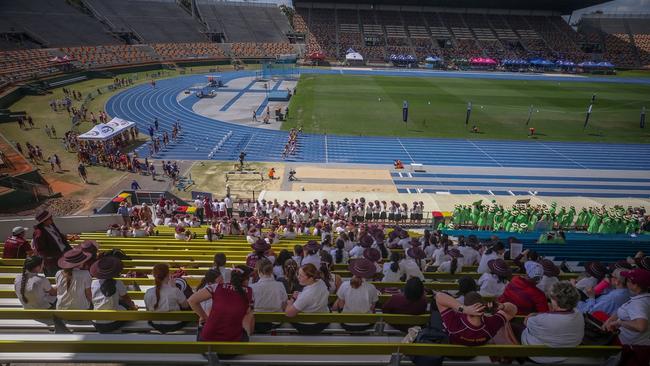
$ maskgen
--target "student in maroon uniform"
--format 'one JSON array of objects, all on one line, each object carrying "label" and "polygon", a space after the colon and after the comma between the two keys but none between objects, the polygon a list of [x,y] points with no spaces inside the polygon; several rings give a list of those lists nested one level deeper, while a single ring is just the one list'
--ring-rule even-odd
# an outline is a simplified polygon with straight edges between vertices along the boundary
[{"label": "student in maroon uniform", "polygon": [[6,259],[19,259],[26,258],[28,254],[32,254],[32,250],[30,244],[26,241],[25,237],[25,233],[27,228],[18,226],[12,229],[12,235],[5,240],[4,244],[4,248],[2,257]]},{"label": "student in maroon uniform", "polygon": [[[241,265],[232,269],[230,283],[220,283],[215,287],[205,287],[194,294],[189,298],[188,302],[193,311],[199,316],[199,327],[198,341],[218,341],[247,342],[253,331],[255,322],[253,311],[254,302],[252,289],[247,285],[252,271],[249,267]],[[205,313],[200,304],[212,297],[212,307],[209,315]]]},{"label": "student in maroon uniform", "polygon": [[455,344],[469,346],[476,346],[483,345],[489,342],[506,323],[508,321],[515,317],[517,310],[516,306],[510,303],[498,304],[494,315],[485,315],[486,307],[481,303],[482,299],[480,295],[475,292],[471,292],[465,295],[463,305],[456,299],[445,293],[437,292],[435,298],[436,304],[441,314],[443,324],[449,335],[450,343]]}]

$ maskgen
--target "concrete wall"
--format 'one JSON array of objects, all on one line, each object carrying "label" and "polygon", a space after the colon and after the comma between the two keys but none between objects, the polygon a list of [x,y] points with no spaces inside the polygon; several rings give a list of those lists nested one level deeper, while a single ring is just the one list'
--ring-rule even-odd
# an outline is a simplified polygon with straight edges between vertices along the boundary
[{"label": "concrete wall", "polygon": [[[117,215],[93,215],[91,216],[73,216],[55,217],[54,221],[58,228],[64,233],[73,233],[97,231],[105,231],[112,223],[123,224],[121,216]],[[0,219],[0,237],[5,238],[11,234],[11,230],[17,226],[23,226],[31,229],[27,233],[27,237],[31,238],[33,227],[37,222],[31,217],[18,217],[9,219]]]}]

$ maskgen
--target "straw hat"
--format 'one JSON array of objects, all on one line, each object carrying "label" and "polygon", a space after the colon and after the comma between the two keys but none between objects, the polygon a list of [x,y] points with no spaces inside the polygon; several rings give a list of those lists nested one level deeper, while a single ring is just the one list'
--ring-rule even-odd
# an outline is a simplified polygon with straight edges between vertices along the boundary
[{"label": "straw hat", "polygon": [[319,243],[314,240],[311,240],[302,248],[306,251],[316,251],[320,250],[321,246]]},{"label": "straw hat", "polygon": [[379,250],[374,248],[366,248],[363,252],[363,256],[364,258],[373,262],[378,262],[381,258],[381,254]]},{"label": "straw hat", "polygon": [[545,276],[550,277],[556,277],[560,274],[560,270],[559,267],[554,264],[551,260],[547,259],[542,259],[540,262],[543,268],[543,272]]},{"label": "straw hat", "polygon": [[254,251],[259,252],[264,252],[270,249],[271,246],[263,239],[259,238],[252,245],[251,243],[251,247]]},{"label": "straw hat", "polygon": [[426,257],[426,253],[419,247],[412,247],[407,250],[407,255],[412,258],[417,259],[423,259]]},{"label": "straw hat", "polygon": [[511,268],[508,265],[503,259],[497,258],[498,259],[493,259],[487,262],[488,267],[492,273],[498,276],[503,277],[507,277],[511,276],[512,272]]},{"label": "straw hat", "polygon": [[113,278],[119,276],[123,268],[123,264],[121,260],[115,256],[111,255],[102,257],[93,263],[90,268],[90,274],[94,277],[98,279],[108,279]]},{"label": "straw hat", "polygon": [[351,273],[355,276],[362,278],[371,278],[376,274],[377,269],[373,261],[363,258],[358,258],[353,260],[349,264],[349,269]]},{"label": "straw hat", "polygon": [[42,223],[48,219],[50,219],[52,216],[50,212],[46,210],[45,210],[41,212],[35,217],[35,219],[37,222],[37,224],[41,224]]}]

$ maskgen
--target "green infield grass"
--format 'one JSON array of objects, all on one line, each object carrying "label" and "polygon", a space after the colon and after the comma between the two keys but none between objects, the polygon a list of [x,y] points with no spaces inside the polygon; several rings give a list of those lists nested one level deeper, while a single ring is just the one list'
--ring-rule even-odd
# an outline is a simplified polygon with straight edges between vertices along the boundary
[{"label": "green infield grass", "polygon": [[[284,130],[301,126],[305,132],[350,135],[506,139],[529,139],[529,127],[535,127],[537,140],[650,143],[650,123],[644,130],[639,127],[640,112],[643,105],[650,109],[650,85],[614,83],[592,83],[572,81],[570,77],[561,82],[541,81],[373,76],[326,75],[306,75],[301,75],[296,94],[291,100],[289,118],[283,125]],[[595,92],[596,98],[588,125],[583,129],[587,109]],[[402,104],[405,99],[409,102],[409,123],[402,122]],[[471,101],[473,106],[469,125],[465,124],[467,105]],[[479,133],[469,132],[474,125],[478,127]],[[526,124],[532,106],[530,122]]]}]

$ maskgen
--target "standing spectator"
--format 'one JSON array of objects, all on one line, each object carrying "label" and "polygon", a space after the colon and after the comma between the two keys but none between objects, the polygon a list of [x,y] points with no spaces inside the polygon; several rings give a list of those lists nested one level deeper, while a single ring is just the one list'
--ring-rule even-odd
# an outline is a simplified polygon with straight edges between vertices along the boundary
[{"label": "standing spectator", "polygon": [[86,310],[90,309],[92,299],[91,288],[92,278],[85,264],[92,258],[92,254],[84,252],[80,249],[73,249],[66,252],[58,261],[58,265],[61,269],[56,274],[57,302],[56,306],[57,310]]},{"label": "standing spectator", "polygon": [[[532,315],[524,321],[526,327],[521,336],[521,342],[525,345],[545,345],[552,348],[561,347],[573,347],[577,346],[582,342],[584,335],[584,319],[582,313],[574,309],[579,300],[580,296],[576,288],[570,282],[560,282],[553,285],[551,292],[551,312]],[[542,364],[560,362],[564,361],[566,358],[552,357],[529,357],[533,362]]]},{"label": "standing spectator", "polygon": [[153,163],[150,163],[149,170],[150,173],[152,177],[152,180],[156,181],[156,172],[155,167]]},{"label": "standing spectator", "polygon": [[51,127],[51,133],[53,138],[57,138],[56,131],[55,127],[54,126],[53,124]]},{"label": "standing spectator", "polygon": [[126,201],[122,201],[119,206],[117,212],[122,218],[125,226],[130,227],[131,226],[131,222],[130,211],[128,207],[128,205]]},{"label": "standing spectator", "polygon": [[84,182],[85,183],[87,184],[88,182],[87,176],[87,172],[86,168],[82,162],[80,162],[77,169],[80,176]]},{"label": "standing spectator", "polygon": [[25,309],[52,309],[57,300],[56,296],[57,292],[56,288],[51,285],[48,279],[42,276],[44,262],[42,257],[38,256],[32,256],[26,258],[23,265],[23,269],[21,274],[17,275],[14,284],[14,289],[19,300]]},{"label": "standing spectator", "polygon": [[46,124],[44,128],[45,132],[49,139],[50,138],[51,140],[52,136],[52,133],[50,127]]},{"label": "standing spectator", "polygon": [[53,155],[49,157],[48,160],[51,166],[51,170],[54,171],[56,163],[56,159]]},{"label": "standing spectator", "polygon": [[37,254],[43,258],[45,262],[44,271],[45,275],[49,277],[55,275],[59,269],[58,265],[58,261],[66,251],[72,249],[68,241],[68,237],[60,232],[54,223],[51,214],[45,210],[36,216],[37,225],[34,226],[34,232],[32,240],[32,246]]},{"label": "standing spectator", "polygon": [[[619,330],[619,340],[624,345],[650,346],[650,329],[648,322],[650,315],[650,271],[643,269],[633,269],[635,270],[621,272],[621,276],[627,279],[627,287],[630,291],[632,297],[615,312],[604,324],[604,328],[611,331]],[[645,347],[645,358],[650,354]],[[644,363],[636,363],[640,365]]]},{"label": "standing spectator", "polygon": [[134,179],[131,184],[131,189],[135,191],[139,189],[143,189],[142,188],[136,180]]},{"label": "standing spectator", "polygon": [[12,231],[12,235],[5,240],[2,258],[9,259],[16,259],[25,258],[32,253],[32,249],[29,243],[25,240],[25,235],[27,228],[23,227],[14,227]]},{"label": "standing spectator", "polygon": [[228,217],[231,218],[233,217],[233,201],[229,194],[228,193],[224,199],[224,200],[226,211]]},{"label": "standing spectator", "polygon": [[61,162],[61,161],[57,154],[54,154],[53,156],[55,160],[55,163],[58,169],[58,171],[62,171]]},{"label": "standing spectator", "polygon": [[[220,283],[213,287],[208,285],[191,296],[188,302],[192,309],[199,317],[199,328],[198,341],[205,341],[247,342],[253,331],[255,322],[253,311],[253,290],[248,286],[251,270],[245,266],[238,266],[232,270],[231,282],[227,284]],[[212,308],[209,314],[204,311],[200,304],[212,297]]]}]

